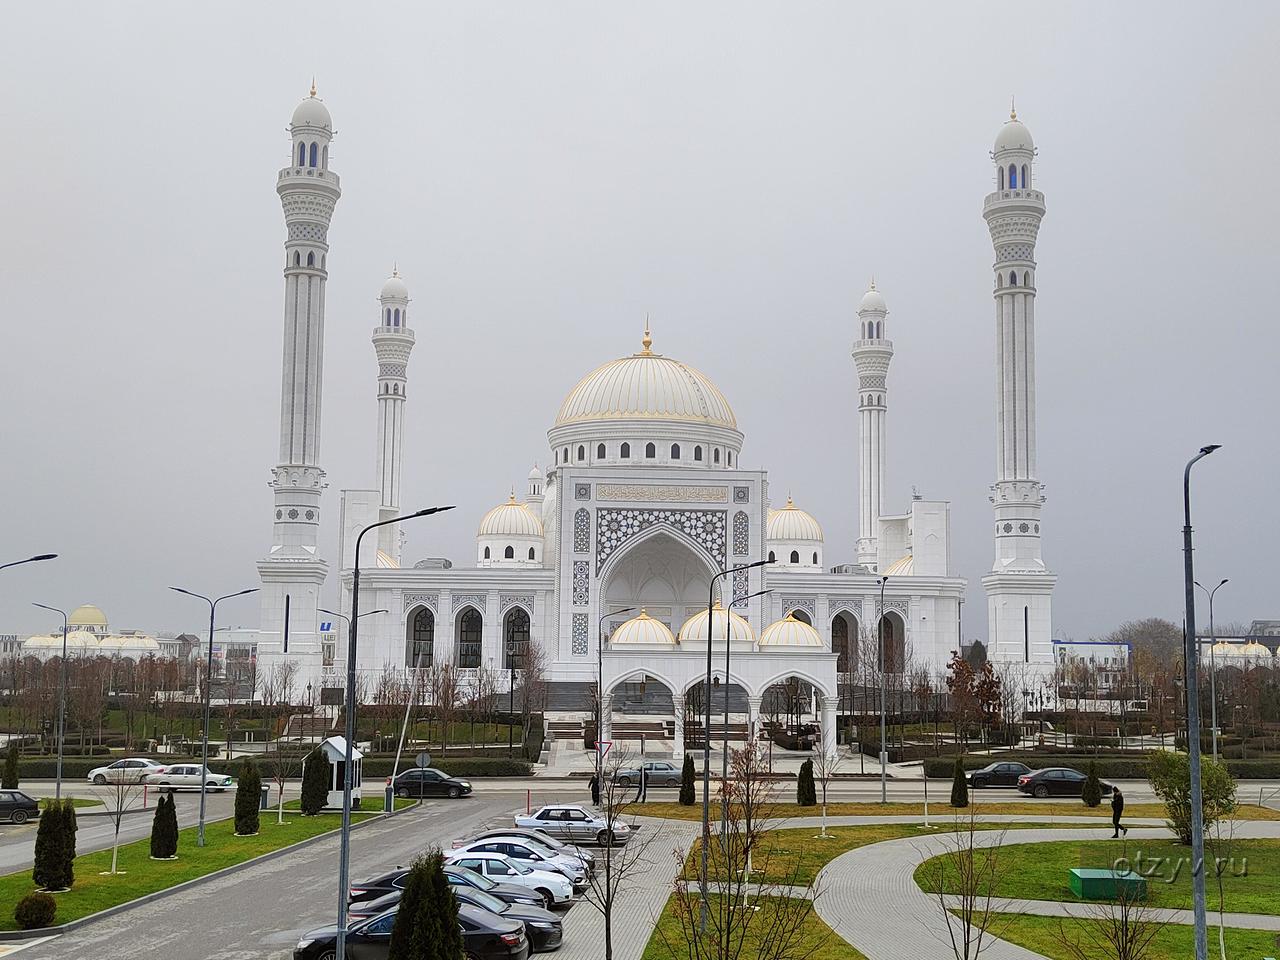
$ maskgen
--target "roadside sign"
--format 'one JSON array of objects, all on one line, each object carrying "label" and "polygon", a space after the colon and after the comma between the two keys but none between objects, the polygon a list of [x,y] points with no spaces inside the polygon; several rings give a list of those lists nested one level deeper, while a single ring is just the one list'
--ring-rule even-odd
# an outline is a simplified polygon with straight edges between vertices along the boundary
[{"label": "roadside sign", "polygon": [[597,746],[600,756],[602,762],[612,746],[613,741],[598,741]]},{"label": "roadside sign", "polygon": [[425,768],[429,766],[432,758],[428,752],[421,752],[416,757],[416,765],[420,768]]}]

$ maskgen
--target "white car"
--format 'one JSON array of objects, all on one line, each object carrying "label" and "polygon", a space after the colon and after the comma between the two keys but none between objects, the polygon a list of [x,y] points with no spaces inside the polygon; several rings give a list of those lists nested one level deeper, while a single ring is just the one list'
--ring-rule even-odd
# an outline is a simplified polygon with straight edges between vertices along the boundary
[{"label": "white car", "polygon": [[[175,792],[179,790],[199,790],[203,781],[207,789],[222,792],[235,784],[233,778],[224,774],[217,774],[198,764],[175,764],[147,774],[145,781],[149,786],[155,785],[161,792]],[[203,769],[204,776],[200,775]]]},{"label": "white car", "polygon": [[630,826],[616,817],[611,829],[607,820],[594,811],[590,811],[580,805],[566,804],[549,804],[531,814],[515,816],[515,825],[523,831],[535,830],[564,841],[594,841],[603,847],[612,839],[616,843],[625,843],[631,832]]},{"label": "white car", "polygon": [[581,859],[571,855],[561,854],[536,840],[526,837],[508,834],[475,839],[456,844],[455,853],[469,852],[502,854],[519,863],[537,870],[546,870],[561,873],[573,883],[578,893],[585,889],[586,879],[586,865]]},{"label": "white car", "polygon": [[150,774],[159,772],[165,769],[163,765],[152,760],[144,758],[125,758],[107,765],[92,769],[87,776],[88,781],[96,785],[105,785],[109,783],[117,783],[142,784]]},{"label": "white car", "polygon": [[547,906],[571,904],[573,895],[573,885],[563,874],[552,870],[536,870],[501,854],[471,851],[455,851],[445,858],[447,863],[467,868],[498,882],[519,884],[534,890],[542,895]]}]

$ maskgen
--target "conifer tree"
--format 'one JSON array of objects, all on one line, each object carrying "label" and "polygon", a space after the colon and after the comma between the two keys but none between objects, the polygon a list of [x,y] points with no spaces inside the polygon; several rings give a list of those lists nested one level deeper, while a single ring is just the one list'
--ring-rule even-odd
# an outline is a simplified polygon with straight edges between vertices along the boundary
[{"label": "conifer tree", "polygon": [[167,857],[166,850],[166,841],[167,821],[166,817],[167,795],[162,793],[154,813],[150,839],[150,858],[155,859],[163,859]]},{"label": "conifer tree", "polygon": [[35,842],[32,878],[37,888],[50,889],[58,889],[58,864],[61,844],[59,833],[62,823],[60,803],[49,800],[39,818]]},{"label": "conifer tree", "polygon": [[813,773],[813,764],[811,759],[806,759],[800,769],[797,785],[797,804],[801,806],[815,806],[817,801],[815,783]]},{"label": "conifer tree", "polygon": [[166,814],[166,826],[167,856],[173,857],[177,855],[179,836],[179,829],[177,820],[175,799],[172,793],[169,793]]},{"label": "conifer tree", "polygon": [[71,799],[62,800],[62,808],[60,814],[61,821],[59,829],[58,868],[59,889],[70,889],[74,883],[74,863],[76,856],[76,835],[78,827],[74,804]]},{"label": "conifer tree", "polygon": [[968,785],[961,755],[957,755],[955,761],[950,803],[953,808],[963,808],[968,807],[969,803]]},{"label": "conifer tree", "polygon": [[1100,805],[1102,797],[1101,784],[1097,775],[1095,762],[1091,759],[1088,766],[1088,774],[1082,790],[1082,802],[1087,807],[1093,808]]},{"label": "conifer tree", "polygon": [[2,783],[3,788],[13,790],[18,789],[19,785],[18,756],[18,746],[16,741],[11,740],[8,745],[4,765]]},{"label": "conifer tree", "polygon": [[682,769],[681,784],[679,795],[679,804],[686,806],[691,806],[696,802],[694,762],[691,755],[686,753]]},{"label": "conifer tree", "polygon": [[440,850],[433,850],[415,860],[407,877],[389,944],[388,960],[456,960],[463,956],[463,945],[457,919],[458,903],[443,872],[443,858]]},{"label": "conifer tree", "polygon": [[234,809],[235,833],[239,836],[249,836],[259,833],[259,813],[261,789],[261,780],[255,761],[250,757],[243,760],[238,778]]},{"label": "conifer tree", "polygon": [[332,775],[331,766],[322,748],[317,748],[306,759],[304,763],[300,804],[303,815],[316,815],[327,806],[330,784]]}]

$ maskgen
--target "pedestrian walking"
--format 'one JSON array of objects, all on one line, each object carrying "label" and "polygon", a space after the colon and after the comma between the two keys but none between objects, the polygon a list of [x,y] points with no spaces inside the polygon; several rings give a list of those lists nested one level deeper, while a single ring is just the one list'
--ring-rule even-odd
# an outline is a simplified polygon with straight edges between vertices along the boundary
[{"label": "pedestrian walking", "polygon": [[592,800],[592,804],[598,806],[600,802],[600,783],[597,775],[594,772],[589,782],[589,787]]},{"label": "pedestrian walking", "polygon": [[1119,838],[1122,833],[1127,835],[1127,827],[1121,825],[1121,818],[1124,807],[1124,800],[1123,795],[1119,787],[1114,787],[1113,792],[1111,806],[1114,832],[1113,833],[1113,838]]}]

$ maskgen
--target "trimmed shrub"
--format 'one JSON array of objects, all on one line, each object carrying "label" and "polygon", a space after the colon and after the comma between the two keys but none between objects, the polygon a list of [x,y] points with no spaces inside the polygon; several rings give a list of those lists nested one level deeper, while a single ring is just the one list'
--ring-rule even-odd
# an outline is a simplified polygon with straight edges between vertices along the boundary
[{"label": "trimmed shrub", "polygon": [[61,815],[61,803],[50,801],[39,818],[34,848],[34,859],[32,875],[33,881],[38,888],[51,889],[59,889],[61,845],[60,833],[63,822]]},{"label": "trimmed shrub", "polygon": [[696,801],[694,762],[691,755],[686,753],[683,764],[679,797],[679,804],[685,806],[692,806]]},{"label": "trimmed shrub", "polygon": [[249,836],[259,833],[259,812],[261,792],[261,779],[256,764],[252,758],[245,758],[242,762],[237,784],[234,807],[235,833],[239,836]]},{"label": "trimmed shrub", "polygon": [[28,930],[44,928],[52,926],[56,913],[56,901],[52,896],[46,893],[35,892],[24,896],[17,904],[14,911],[14,917],[20,929]]},{"label": "trimmed shrub", "polygon": [[161,794],[154,813],[150,839],[150,857],[154,859],[166,859],[164,834],[165,828],[165,812],[168,794]]},{"label": "trimmed shrub", "polygon": [[443,857],[438,849],[416,858],[407,877],[389,943],[388,960],[455,960],[463,955],[463,945],[458,920],[458,903],[443,872]]},{"label": "trimmed shrub", "polygon": [[57,864],[59,885],[58,889],[70,889],[74,883],[74,864],[76,856],[76,835],[78,827],[74,804],[72,800],[68,799],[62,802],[60,816],[58,857]]},{"label": "trimmed shrub", "polygon": [[951,792],[950,805],[954,808],[966,808],[969,804],[968,785],[965,775],[965,770],[961,757],[957,756],[954,761],[953,780]]},{"label": "trimmed shrub", "polygon": [[166,834],[168,845],[169,856],[176,856],[179,842],[179,827],[176,812],[175,797],[171,792],[168,796],[166,819]]},{"label": "trimmed shrub", "polygon": [[[1159,751],[1151,757],[1149,765],[1149,780],[1153,791],[1165,805],[1168,816],[1167,826],[1185,846],[1191,843],[1191,814],[1190,759],[1187,754],[1174,751]],[[1218,821],[1229,816],[1236,806],[1235,795],[1236,784],[1225,766],[1209,757],[1201,757],[1201,777],[1203,824],[1206,832]]]},{"label": "trimmed shrub", "polygon": [[168,859],[176,856],[178,838],[175,801],[172,793],[162,795],[157,805],[153,823],[150,844],[150,856],[157,859]]},{"label": "trimmed shrub", "polygon": [[1102,790],[1100,781],[1097,774],[1095,761],[1090,761],[1086,780],[1082,790],[1082,802],[1086,807],[1094,808],[1100,805],[1102,797]]},{"label": "trimmed shrub", "polygon": [[816,794],[816,788],[813,775],[813,764],[811,759],[806,759],[801,766],[797,782],[797,805],[802,806],[815,806],[817,801]]},{"label": "trimmed shrub", "polygon": [[17,742],[11,740],[8,745],[3,771],[3,776],[0,782],[4,789],[19,789],[19,771],[18,762],[19,754]]},{"label": "trimmed shrub", "polygon": [[[302,813],[309,816],[317,814],[327,806],[330,783],[332,776],[331,765],[322,749],[318,748],[308,755],[304,762],[300,805]],[[366,774],[370,773],[366,765],[365,770]],[[373,777],[381,774],[373,773]]]}]

